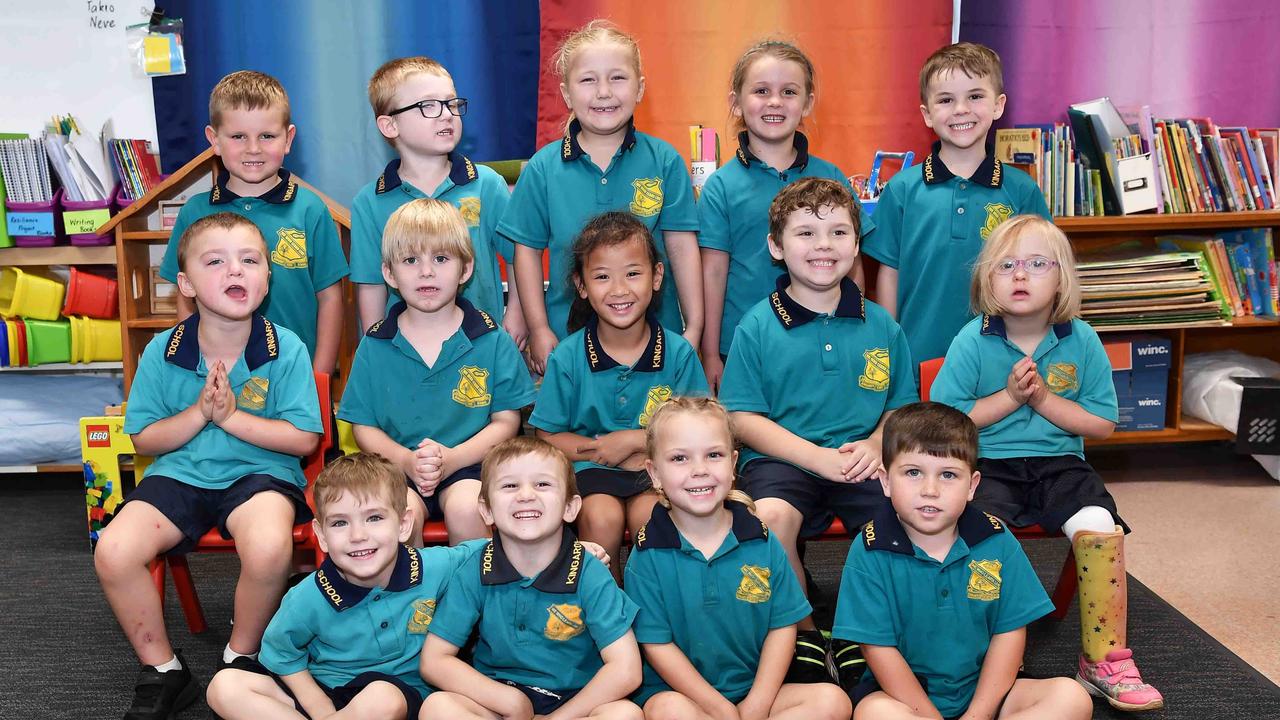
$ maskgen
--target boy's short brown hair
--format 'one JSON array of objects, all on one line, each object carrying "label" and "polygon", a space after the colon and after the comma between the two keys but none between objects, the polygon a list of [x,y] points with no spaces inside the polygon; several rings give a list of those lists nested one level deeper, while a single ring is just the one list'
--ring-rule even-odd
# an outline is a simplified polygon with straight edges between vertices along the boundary
[{"label": "boy's short brown hair", "polygon": [[215,214],[202,217],[187,227],[180,237],[177,248],[178,270],[185,270],[190,248],[196,238],[208,230],[217,229],[228,231],[239,227],[249,229],[263,241],[263,253],[265,261],[267,254],[267,246],[260,229],[257,225],[244,216],[230,212],[220,212]]},{"label": "boy's short brown hair", "polygon": [[445,252],[465,262],[473,262],[475,254],[466,222],[457,208],[448,202],[432,198],[418,198],[402,205],[390,216],[384,228],[382,239],[382,259],[384,264],[391,266],[409,254],[420,255],[432,252]]},{"label": "boy's short brown hair", "polygon": [[382,455],[360,452],[335,459],[321,472],[314,485],[313,494],[317,518],[322,524],[330,505],[339,498],[349,493],[362,500],[377,498],[385,500],[398,519],[402,518],[407,508],[406,484],[404,473]]},{"label": "boy's short brown hair", "polygon": [[769,231],[775,244],[781,247],[781,239],[790,215],[797,210],[808,209],[816,213],[820,207],[844,208],[848,210],[854,227],[855,235],[860,233],[860,217],[856,202],[848,188],[837,181],[829,178],[807,177],[796,181],[783,188],[774,198],[769,208]]},{"label": "boy's short brown hair", "polygon": [[517,436],[498,444],[483,457],[481,468],[481,486],[478,500],[488,506],[490,499],[493,485],[498,468],[507,462],[528,455],[539,455],[554,460],[558,465],[566,491],[565,501],[578,494],[573,464],[560,450],[544,440],[530,436]]},{"label": "boy's short brown hair", "polygon": [[919,76],[921,103],[927,105],[929,101],[928,94],[930,82],[938,75],[959,70],[972,78],[989,78],[997,95],[1004,94],[1002,63],[997,53],[989,47],[980,44],[968,42],[960,42],[943,47],[935,52],[925,61]]},{"label": "boy's short brown hair", "polygon": [[440,76],[452,80],[450,73],[436,60],[423,56],[413,56],[394,59],[385,63],[374,72],[368,84],[368,94],[369,102],[375,116],[385,115],[398,108],[393,106],[394,98],[401,85],[411,76],[420,73]]},{"label": "boy's short brown hair", "polygon": [[234,110],[279,109],[283,117],[283,123],[286,127],[291,124],[291,114],[288,96],[280,82],[270,75],[252,70],[242,70],[226,75],[215,86],[211,92],[209,100],[209,111],[210,125],[216,129],[221,125],[223,111]]},{"label": "boy's short brown hair", "polygon": [[941,458],[952,458],[964,462],[971,472],[976,468],[978,453],[978,429],[972,420],[964,413],[952,407],[939,403],[926,401],[910,404],[897,409],[891,414],[885,424],[883,435],[882,460],[887,470],[901,453],[915,452]]}]

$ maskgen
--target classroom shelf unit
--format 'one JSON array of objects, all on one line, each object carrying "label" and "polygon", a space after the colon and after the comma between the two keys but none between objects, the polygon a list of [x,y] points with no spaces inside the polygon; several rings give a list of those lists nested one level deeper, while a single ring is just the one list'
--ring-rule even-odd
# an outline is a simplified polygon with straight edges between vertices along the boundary
[{"label": "classroom shelf unit", "polygon": [[[184,198],[209,188],[222,168],[219,160],[209,148],[174,173],[99,229],[99,233],[114,232],[113,263],[118,267],[123,363],[126,395],[131,384],[142,351],[155,334],[173,326],[178,320],[173,313],[152,313],[152,285],[153,247],[167,244],[171,231],[161,227],[161,202]],[[352,291],[348,282],[343,280],[348,310],[339,352],[339,378],[335,378],[335,388],[340,389],[342,370],[348,366],[357,342]],[[326,204],[338,230],[345,251],[349,254],[350,218],[348,210],[294,175],[293,180],[317,193]]]},{"label": "classroom shelf unit", "polygon": [[[1157,431],[1117,432],[1105,441],[1090,441],[1089,446],[1230,440],[1234,435],[1220,427],[1182,414],[1182,374],[1184,356],[1193,353],[1231,349],[1280,361],[1280,322],[1265,318],[1246,317],[1235,319],[1229,326],[1184,328],[1176,326],[1142,332],[1167,336],[1173,344],[1169,376],[1167,428]],[[1069,237],[1077,252],[1102,249],[1135,240],[1152,247],[1156,236],[1172,234],[1210,234],[1214,231],[1240,228],[1267,227],[1273,230],[1272,243],[1280,232],[1280,210],[1267,211],[1188,214],[1157,214],[1125,216],[1055,218],[1055,222]],[[1099,331],[1105,341],[1108,333],[1128,331],[1108,329]]]}]

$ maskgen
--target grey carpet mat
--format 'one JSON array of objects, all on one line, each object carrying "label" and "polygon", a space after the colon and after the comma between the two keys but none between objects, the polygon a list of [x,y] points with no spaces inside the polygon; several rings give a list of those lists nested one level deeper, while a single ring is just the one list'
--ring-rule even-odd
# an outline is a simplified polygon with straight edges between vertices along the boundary
[{"label": "grey carpet mat", "polygon": [[[86,535],[83,496],[76,477],[17,478],[0,476],[0,500],[7,512],[0,529],[3,577],[0,599],[0,719],[119,718],[128,706],[137,665],[96,583]],[[1142,715],[1153,720],[1224,718],[1280,718],[1280,690],[1136,580],[1130,578],[1130,640],[1145,676],[1163,691],[1169,708]],[[210,629],[198,637],[189,634],[171,586],[166,594],[166,614],[173,643],[182,649],[198,676],[207,681],[228,638],[232,590],[239,564],[233,556],[193,555],[190,562]],[[1047,618],[1031,626],[1025,665],[1028,672],[1036,676],[1073,673],[1078,649],[1078,615],[1075,607],[1062,623]],[[806,560],[822,593],[817,604],[833,598],[848,542],[810,543]],[[1064,540],[1028,541],[1027,551],[1046,585],[1055,582],[1066,547]],[[201,702],[178,716],[191,719],[213,717]],[[1097,701],[1095,718],[1128,718]],[[1275,628],[1260,618],[1259,632],[1275,632]]]}]

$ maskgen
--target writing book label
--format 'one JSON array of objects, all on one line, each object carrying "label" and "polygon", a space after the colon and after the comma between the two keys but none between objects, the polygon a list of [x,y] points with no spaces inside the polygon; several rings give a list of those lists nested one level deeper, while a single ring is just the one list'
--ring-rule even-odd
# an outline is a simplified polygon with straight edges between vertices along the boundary
[{"label": "writing book label", "polygon": [[95,234],[97,229],[110,219],[110,211],[106,208],[72,211],[64,211],[63,216],[65,231],[67,235]]}]

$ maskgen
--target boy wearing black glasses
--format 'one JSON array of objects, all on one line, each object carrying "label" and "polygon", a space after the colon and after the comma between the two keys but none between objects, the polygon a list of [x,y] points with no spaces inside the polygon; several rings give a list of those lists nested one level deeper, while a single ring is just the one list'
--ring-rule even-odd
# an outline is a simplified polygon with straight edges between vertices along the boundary
[{"label": "boy wearing black glasses", "polygon": [[388,219],[399,207],[415,199],[427,197],[446,201],[459,209],[467,225],[475,255],[473,275],[462,289],[462,296],[498,322],[520,343],[526,334],[515,285],[511,282],[509,306],[505,307],[498,255],[511,263],[512,244],[495,233],[510,194],[505,180],[493,170],[475,163],[456,151],[462,135],[462,118],[467,112],[467,99],[458,97],[450,73],[439,63],[425,56],[391,59],[373,74],[367,90],[378,130],[400,156],[388,164],[380,176],[360,190],[352,203],[351,280],[356,283],[358,318],[362,332],[386,315],[386,311],[401,298],[383,282],[382,234]]}]

